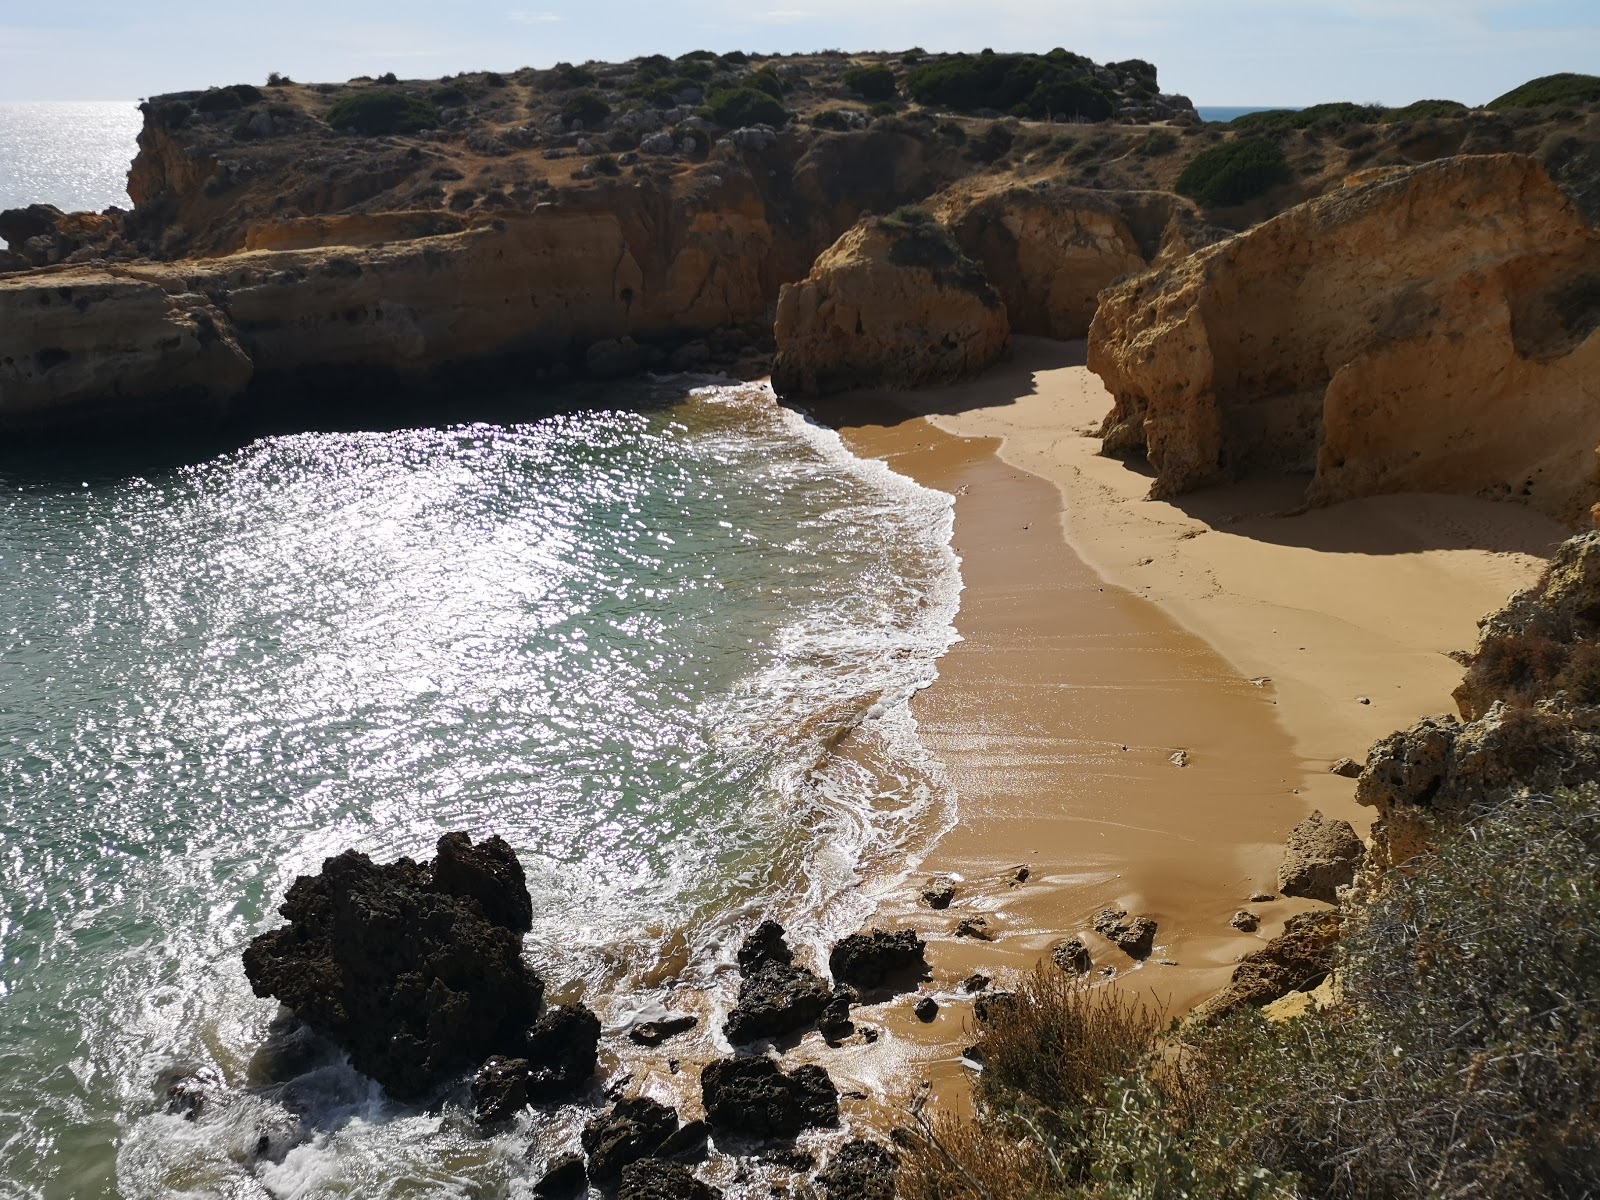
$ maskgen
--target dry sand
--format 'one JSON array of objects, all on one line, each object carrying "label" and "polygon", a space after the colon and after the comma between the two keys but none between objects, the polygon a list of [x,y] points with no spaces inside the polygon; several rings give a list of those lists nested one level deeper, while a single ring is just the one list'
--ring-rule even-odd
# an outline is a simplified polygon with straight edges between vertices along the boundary
[{"label": "dry sand", "polygon": [[[960,822],[923,865],[958,880],[956,904],[941,914],[920,905],[914,891],[890,900],[882,923],[929,931],[934,990],[945,1006],[931,1025],[914,1021],[906,999],[860,1012],[887,1034],[877,1046],[831,1052],[830,1070],[904,1091],[929,1078],[945,1103],[963,1104],[959,1058],[971,1013],[956,987],[974,969],[998,976],[1029,969],[1067,936],[1082,935],[1096,962],[1177,1015],[1224,984],[1238,957],[1277,933],[1303,900],[1249,904],[1252,892],[1274,893],[1283,836],[1315,806],[1366,831],[1371,814],[1353,804],[1353,784],[1327,768],[1429,712],[1449,711],[1461,667],[1447,655],[1473,646],[1477,619],[1533,580],[1564,529],[1520,506],[1432,495],[1386,496],[1292,516],[1303,480],[1260,480],[1162,503],[1144,499],[1150,480],[1136,466],[1100,457],[1093,432],[1111,403],[1076,345],[1020,338],[1015,359],[971,384],[913,395],[843,397],[817,410],[860,453],[883,458],[902,473],[957,495],[955,537],[966,587],[956,625],[963,638],[941,662],[940,680],[913,702],[925,741],[948,765],[960,796]],[[1142,966],[1088,930],[1096,913],[1109,905],[1158,920],[1156,951]],[[951,936],[962,916],[984,916],[994,943]],[[1258,934],[1236,932],[1228,920],[1241,907],[1262,916]]]}]

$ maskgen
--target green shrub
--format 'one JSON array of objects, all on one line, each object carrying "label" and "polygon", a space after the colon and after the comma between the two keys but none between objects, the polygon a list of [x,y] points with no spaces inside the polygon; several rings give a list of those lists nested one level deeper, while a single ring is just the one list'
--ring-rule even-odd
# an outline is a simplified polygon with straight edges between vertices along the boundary
[{"label": "green shrub", "polygon": [[784,95],[787,89],[783,81],[770,66],[765,66],[745,77],[741,82],[741,86],[752,87],[780,100]]},{"label": "green shrub", "polygon": [[1243,115],[1230,122],[1231,128],[1254,133],[1278,133],[1305,129],[1315,124],[1330,126],[1341,126],[1353,123],[1373,123],[1383,118],[1390,110],[1380,105],[1366,105],[1349,102],[1331,102],[1297,110],[1286,109],[1268,110]]},{"label": "green shrub", "polygon": [[594,72],[586,67],[576,66],[570,63],[562,62],[554,65],[551,70],[556,87],[566,89],[585,87],[590,87],[598,82],[598,78]]},{"label": "green shrub", "polygon": [[674,65],[672,60],[661,54],[653,54],[634,61],[635,68],[637,77],[643,79],[657,79],[666,77],[674,73]]},{"label": "green shrub", "polygon": [[810,119],[810,123],[814,128],[833,131],[849,131],[854,127],[848,115],[844,110],[830,109],[816,113]]},{"label": "green shrub", "polygon": [[1138,144],[1137,153],[1144,157],[1161,157],[1172,153],[1178,149],[1180,142],[1178,136],[1169,130],[1160,129],[1149,132]]},{"label": "green shrub", "polygon": [[241,84],[226,87],[210,89],[196,99],[193,106],[198,112],[209,113],[235,111],[252,104],[260,102],[263,98],[262,92],[251,85]]},{"label": "green shrub", "polygon": [[1248,137],[1228,141],[1200,153],[1185,167],[1174,186],[1179,193],[1209,207],[1239,204],[1255,198],[1292,178],[1290,167],[1281,149],[1272,142],[1260,137]]},{"label": "green shrub", "polygon": [[275,71],[269,73],[267,80],[267,87],[279,87],[292,86],[294,81],[286,75]]},{"label": "green shrub", "polygon": [[391,90],[358,93],[342,98],[329,108],[327,116],[328,123],[336,129],[368,136],[379,136],[410,133],[438,124],[437,109],[428,101]]},{"label": "green shrub", "polygon": [[782,103],[764,92],[752,88],[736,87],[714,93],[708,100],[707,109],[710,118],[721,127],[730,128],[762,124],[780,127],[787,122],[788,114]]},{"label": "green shrub", "polygon": [[505,77],[497,72],[487,72],[483,81],[485,85],[491,88],[503,88],[508,85]]},{"label": "green shrub", "polygon": [[899,112],[900,106],[895,101],[885,100],[874,103],[868,111],[874,117],[892,116]]},{"label": "green shrub", "polygon": [[841,77],[843,84],[868,100],[875,101],[889,100],[897,95],[896,79],[893,70],[882,64],[856,67],[846,70]]},{"label": "green shrub", "polygon": [[1559,73],[1534,79],[1494,99],[1486,107],[1492,110],[1518,107],[1527,108],[1558,104],[1579,105],[1600,101],[1600,76],[1574,73]]},{"label": "green shrub", "polygon": [[907,66],[915,65],[927,57],[927,52],[921,46],[916,46],[907,50],[900,55],[901,62]]},{"label": "green shrub", "polygon": [[710,79],[714,72],[714,65],[710,62],[702,59],[687,58],[678,60],[677,68],[678,74],[682,77],[690,79],[698,83],[702,83]]},{"label": "green shrub", "polygon": [[735,65],[742,65],[750,62],[750,56],[745,52],[736,50],[725,54],[721,56],[721,61],[726,64]]},{"label": "green shrub", "polygon": [[470,97],[466,90],[460,85],[453,84],[433,91],[429,98],[435,105],[443,107],[461,107],[469,103]]},{"label": "green shrub", "polygon": [[559,112],[563,120],[570,122],[576,120],[582,122],[585,129],[595,129],[611,115],[611,106],[598,94],[591,91],[585,91],[569,97]]},{"label": "green shrub", "polygon": [[621,172],[621,168],[615,156],[607,154],[595,158],[592,162],[593,169],[597,174],[609,176],[618,176]]},{"label": "green shrub", "polygon": [[1391,110],[1383,115],[1382,122],[1387,124],[1424,119],[1454,118],[1462,116],[1470,111],[1466,105],[1459,102],[1444,100],[1421,100],[1401,108]]},{"label": "green shrub", "polygon": [[1097,121],[1111,118],[1116,108],[1110,96],[1096,83],[1084,60],[1061,49],[1045,56],[985,53],[975,57],[960,53],[913,69],[906,77],[905,90],[919,103],[967,111],[995,109],[1023,117],[1079,117]]},{"label": "green shrub", "polygon": [[390,71],[381,75],[376,78],[375,82],[381,85],[392,86],[398,85],[399,81],[394,72]]}]

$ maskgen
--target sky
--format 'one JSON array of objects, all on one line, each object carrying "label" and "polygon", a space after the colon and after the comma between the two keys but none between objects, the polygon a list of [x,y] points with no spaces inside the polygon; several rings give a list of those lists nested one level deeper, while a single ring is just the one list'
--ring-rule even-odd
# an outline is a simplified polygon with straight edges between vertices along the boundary
[{"label": "sky", "polygon": [[0,101],[125,99],[238,82],[262,83],[270,70],[307,82],[393,72],[404,78],[435,78],[465,70],[501,70],[701,49],[791,53],[824,49],[1047,50],[1058,45],[1101,62],[1139,56],[1158,65],[1162,89],[1186,94],[1198,105],[1304,105],[1335,100],[1400,104],[1427,97],[1481,104],[1529,78],[1561,71],[1600,72],[1600,0],[1205,0],[702,0],[692,5],[610,0],[279,0],[264,5],[166,0],[58,0],[52,5],[0,0]]}]

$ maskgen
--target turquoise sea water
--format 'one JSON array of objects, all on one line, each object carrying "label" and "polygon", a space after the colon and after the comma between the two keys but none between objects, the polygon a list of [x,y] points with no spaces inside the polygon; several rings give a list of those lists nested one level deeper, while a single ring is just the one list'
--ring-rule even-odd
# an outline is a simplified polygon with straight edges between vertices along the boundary
[{"label": "turquoise sea water", "polygon": [[1256,112],[1269,111],[1285,111],[1279,106],[1196,106],[1196,111],[1202,120],[1209,122],[1229,122],[1241,116]]},{"label": "turquoise sea water", "polygon": [[[536,905],[530,955],[558,993],[585,996],[614,1030],[642,1000],[728,986],[718,969],[756,913],[772,910],[815,940],[854,926],[950,817],[937,766],[922,756],[906,704],[950,642],[960,576],[948,545],[952,501],[864,461],[756,388],[700,388],[683,379],[624,387],[580,409],[512,395],[482,424],[267,436],[241,444],[0,454],[0,1197],[526,1195],[528,1129],[482,1140],[457,1108],[398,1110],[347,1069],[317,1071],[287,1087],[262,1087],[253,1059],[275,1007],[251,997],[238,957],[292,879],[348,845],[378,856],[426,855],[443,829],[502,833],[520,850]],[[219,1079],[221,1099],[195,1124],[163,1111],[166,1082],[199,1068]],[[849,756],[832,752],[842,730],[854,729]]]},{"label": "turquoise sea water", "polygon": [[109,206],[132,207],[126,189],[127,171],[137,151],[136,140],[142,121],[135,101],[95,102],[0,102],[0,210],[35,203],[50,203],[66,211],[101,211]]}]

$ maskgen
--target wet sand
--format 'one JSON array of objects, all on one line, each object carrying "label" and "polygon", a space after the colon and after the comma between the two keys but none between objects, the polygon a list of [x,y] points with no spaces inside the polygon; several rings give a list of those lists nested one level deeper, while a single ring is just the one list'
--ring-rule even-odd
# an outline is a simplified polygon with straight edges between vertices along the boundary
[{"label": "wet sand", "polygon": [[[970,1009],[957,986],[973,970],[1004,978],[1032,968],[1066,937],[1081,936],[1103,968],[1176,1016],[1225,983],[1238,957],[1275,935],[1305,901],[1248,902],[1253,892],[1274,893],[1283,836],[1315,806],[1367,830],[1371,814],[1353,804],[1353,781],[1329,774],[1329,764],[1429,712],[1449,711],[1460,668],[1447,652],[1471,647],[1477,619],[1537,576],[1544,554],[1566,531],[1520,506],[1440,496],[1381,497],[1296,516],[1271,516],[1295,507],[1304,480],[1259,480],[1166,503],[1144,500],[1149,478],[1132,465],[1099,457],[1092,433],[1111,403],[1075,345],[1020,339],[1016,359],[969,385],[910,395],[852,395],[820,405],[813,415],[839,428],[852,449],[957,497],[954,539],[966,585],[956,626],[963,638],[940,663],[940,679],[912,703],[926,743],[947,765],[960,797],[960,823],[929,855],[918,878],[947,874],[958,887],[953,906],[934,913],[911,891],[888,898],[879,922],[924,931],[941,1012],[930,1025],[915,1021],[907,997],[859,1013],[886,1033],[878,1045],[829,1052],[834,1073],[906,1095],[929,1079],[943,1104],[963,1105]],[[1140,965],[1090,930],[1094,914],[1109,906],[1157,920],[1156,951]],[[994,942],[952,936],[956,921],[981,915]],[[1240,907],[1260,914],[1261,930],[1245,935],[1228,925]]]}]

